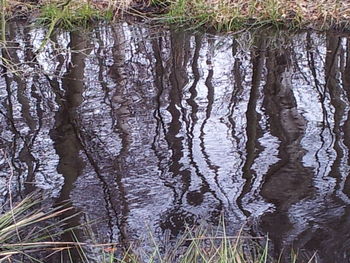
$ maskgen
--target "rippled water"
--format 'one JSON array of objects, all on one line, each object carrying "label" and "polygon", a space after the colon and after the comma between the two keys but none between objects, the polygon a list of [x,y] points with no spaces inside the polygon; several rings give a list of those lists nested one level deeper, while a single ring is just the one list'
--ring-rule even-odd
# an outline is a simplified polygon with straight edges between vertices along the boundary
[{"label": "rippled water", "polygon": [[247,232],[254,235],[269,235],[274,253],[278,255],[283,248],[295,247],[310,255],[315,251],[319,252],[320,262],[348,262],[350,243],[350,182],[348,178],[350,167],[349,151],[350,143],[350,39],[348,35],[315,32],[289,33],[248,32],[237,35],[216,35],[161,30],[144,26],[122,23],[111,26],[100,25],[92,33],[57,32],[42,51],[34,55],[45,35],[45,30],[12,23],[9,27],[10,50],[2,52],[3,57],[14,64],[15,72],[3,68],[0,77],[0,186],[1,200],[4,204],[9,196],[9,188],[16,196],[24,196],[36,188],[43,189],[43,195],[53,204],[69,199],[77,211],[83,211],[90,220],[99,220],[96,230],[100,242],[131,242],[142,237],[150,230],[159,241],[166,235],[177,236],[184,228],[185,224],[198,224],[204,221],[215,226],[219,222],[220,214],[224,214],[229,228],[234,231],[244,224]]}]

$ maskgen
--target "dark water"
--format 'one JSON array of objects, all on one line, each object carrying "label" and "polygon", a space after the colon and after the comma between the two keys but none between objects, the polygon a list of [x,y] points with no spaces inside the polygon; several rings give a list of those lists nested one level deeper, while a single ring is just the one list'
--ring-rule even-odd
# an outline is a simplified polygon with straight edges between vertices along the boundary
[{"label": "dark water", "polygon": [[34,55],[45,34],[44,30],[13,23],[9,25],[10,50],[2,52],[2,56],[13,63],[15,73],[3,68],[0,77],[0,184],[1,202],[8,200],[10,188],[14,196],[24,196],[37,188],[42,189],[47,201],[53,204],[69,199],[77,211],[83,211],[90,220],[102,219],[95,229],[99,242],[132,242],[152,232],[157,240],[162,240],[165,235],[176,236],[183,230],[185,224],[198,224],[202,222],[217,225],[223,212],[229,229],[234,230],[245,224],[245,230],[252,235],[270,235],[272,251],[278,255],[283,248],[299,248],[309,256],[318,250],[320,262],[350,262],[350,155],[350,36],[333,33],[302,32],[297,34],[285,33],[249,32],[237,35],[216,36],[208,34],[168,31],[124,23],[96,28],[92,33],[57,32],[39,54]]}]

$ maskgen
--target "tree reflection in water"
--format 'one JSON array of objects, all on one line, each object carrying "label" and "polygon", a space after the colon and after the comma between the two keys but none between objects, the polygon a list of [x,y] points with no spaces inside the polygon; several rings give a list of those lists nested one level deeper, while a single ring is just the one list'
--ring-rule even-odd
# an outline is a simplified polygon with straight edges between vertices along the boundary
[{"label": "tree reflection in water", "polygon": [[[349,209],[350,85],[350,50],[348,36],[332,33],[318,34],[309,32],[277,37],[268,32],[220,36],[186,32],[165,31],[159,32],[155,29],[126,23],[98,27],[89,34],[57,32],[42,52],[35,56],[32,49],[38,47],[45,32],[14,23],[9,26],[11,49],[2,51],[2,56],[22,68],[24,73],[16,74],[3,67],[0,81],[0,145],[10,159],[15,175],[12,185],[13,194],[19,198],[39,187],[52,205],[68,199],[76,210],[85,212],[90,220],[103,219],[94,227],[100,242],[121,242],[127,246],[132,241],[147,235],[146,226],[159,241],[167,231],[175,237],[184,230],[185,224],[196,225],[203,221],[216,226],[219,222],[220,214],[224,213],[229,231],[234,231],[247,221],[246,230],[254,235],[269,233],[276,256],[283,248],[298,247],[309,253],[317,250],[323,262],[348,262]],[[9,168],[3,158],[0,163],[2,203],[8,198]],[[75,221],[82,222],[84,217],[74,217]],[[151,244],[146,241],[141,245],[146,248]]]}]

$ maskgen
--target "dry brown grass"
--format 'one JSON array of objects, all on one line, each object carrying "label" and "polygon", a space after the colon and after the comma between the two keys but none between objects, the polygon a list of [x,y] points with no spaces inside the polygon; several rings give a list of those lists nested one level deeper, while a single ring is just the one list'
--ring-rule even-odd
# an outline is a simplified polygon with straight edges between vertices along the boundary
[{"label": "dry brown grass", "polygon": [[338,27],[343,26],[347,27],[350,19],[350,1],[330,0],[196,0],[192,1],[188,0],[170,0],[169,14],[176,23],[176,19],[182,22],[186,21],[208,24],[215,27],[234,30],[243,26],[272,24],[281,26],[303,28],[308,27],[321,28]]},{"label": "dry brown grass", "polygon": [[282,14],[283,18],[292,20],[296,19],[300,19],[301,23],[309,23],[324,24],[326,23],[337,24],[345,22],[350,18],[350,1],[328,0],[303,0],[285,1],[279,0],[279,7]]}]

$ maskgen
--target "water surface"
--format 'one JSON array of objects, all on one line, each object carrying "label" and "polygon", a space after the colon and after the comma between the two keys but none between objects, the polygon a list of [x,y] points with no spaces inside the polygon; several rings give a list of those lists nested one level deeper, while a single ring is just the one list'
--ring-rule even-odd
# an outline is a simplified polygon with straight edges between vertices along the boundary
[{"label": "water surface", "polygon": [[150,230],[157,240],[164,240],[165,236],[175,237],[184,230],[186,224],[195,225],[204,222],[216,226],[224,213],[229,230],[234,231],[244,225],[247,232],[255,236],[270,235],[272,253],[279,254],[283,248],[299,248],[308,256],[317,251],[320,262],[348,262],[350,250],[350,183],[349,179],[350,115],[350,37],[332,32],[318,33],[310,31],[298,33],[247,32],[237,35],[219,35],[173,31],[123,23],[110,26],[101,25],[90,32],[56,32],[44,49],[36,53],[47,31],[12,22],[8,30],[9,50],[2,50],[2,56],[13,64],[12,71],[3,67],[0,77],[0,191],[2,204],[8,200],[10,191],[16,196],[24,196],[36,189],[42,189],[47,202],[53,205],[68,199],[74,207],[87,215],[74,219],[79,221],[99,219],[95,231],[99,241],[128,243],[143,238]]}]

